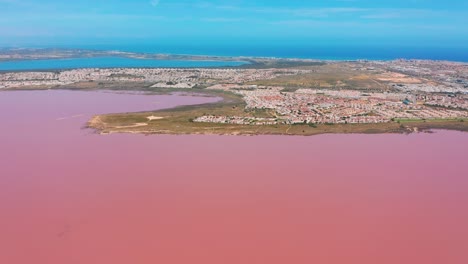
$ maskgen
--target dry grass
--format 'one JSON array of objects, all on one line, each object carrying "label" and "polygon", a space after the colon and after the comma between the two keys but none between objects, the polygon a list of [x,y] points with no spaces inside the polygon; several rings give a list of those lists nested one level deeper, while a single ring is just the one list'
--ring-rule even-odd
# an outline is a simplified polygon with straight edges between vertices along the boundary
[{"label": "dry grass", "polygon": [[351,66],[345,62],[312,67],[306,67],[314,72],[292,76],[283,76],[268,80],[261,80],[249,83],[252,84],[270,86],[282,86],[291,89],[295,88],[334,89],[371,90],[385,91],[394,89],[385,82],[377,80],[377,73],[372,71],[360,70],[358,71],[350,68]]}]

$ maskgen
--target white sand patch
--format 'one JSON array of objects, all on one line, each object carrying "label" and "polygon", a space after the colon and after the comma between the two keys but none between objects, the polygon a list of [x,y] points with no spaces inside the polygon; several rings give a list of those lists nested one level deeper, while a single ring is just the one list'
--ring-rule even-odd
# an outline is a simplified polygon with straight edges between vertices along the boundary
[{"label": "white sand patch", "polygon": [[133,128],[146,126],[149,124],[145,123],[135,123],[134,125],[124,126],[119,126],[113,127],[117,129],[129,128]]},{"label": "white sand patch", "polygon": [[153,116],[149,116],[146,118],[150,121],[164,119],[163,117],[160,117],[152,115]]}]

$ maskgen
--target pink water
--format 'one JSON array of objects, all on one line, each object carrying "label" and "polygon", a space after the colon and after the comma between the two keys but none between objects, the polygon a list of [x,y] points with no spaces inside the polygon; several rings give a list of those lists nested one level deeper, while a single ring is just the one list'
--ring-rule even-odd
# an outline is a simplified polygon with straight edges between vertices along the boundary
[{"label": "pink water", "polygon": [[201,136],[168,136],[116,135],[101,136],[81,128],[93,113],[145,110],[212,101],[217,99],[176,96],[151,96],[92,92],[47,91],[43,92],[0,92],[0,264],[143,264],[149,263],[180,264],[259,263],[402,264],[468,264],[468,133],[439,131],[434,134],[388,135],[328,135],[308,137],[257,136],[253,137]]}]

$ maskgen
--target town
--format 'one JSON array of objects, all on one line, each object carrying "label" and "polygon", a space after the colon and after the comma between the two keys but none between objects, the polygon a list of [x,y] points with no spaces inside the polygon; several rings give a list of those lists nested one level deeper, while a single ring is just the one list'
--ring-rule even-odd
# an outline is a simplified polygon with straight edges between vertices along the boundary
[{"label": "town", "polygon": [[258,80],[270,79],[285,75],[307,74],[311,70],[291,69],[283,70],[279,71],[275,69],[210,69],[206,68],[188,69],[162,68],[117,68],[115,69],[79,69],[60,71],[38,72],[14,72],[0,73],[0,89],[46,87],[52,88],[61,86],[65,86],[81,82],[131,82],[138,82],[151,83],[153,87],[162,88],[189,88],[210,86],[219,83],[243,83]]},{"label": "town", "polygon": [[361,123],[383,123],[403,119],[441,119],[468,118],[468,95],[416,95],[401,93],[363,93],[359,91],[347,90],[335,91],[331,90],[299,89],[294,92],[284,92],[280,87],[258,87],[254,89],[250,87],[241,88],[237,86],[232,92],[242,95],[247,104],[246,109],[269,109],[274,110],[276,116],[267,120],[263,119],[234,117],[204,116],[197,118],[195,122],[209,122],[243,124],[292,124]]},{"label": "town", "polygon": [[[0,89],[73,88],[85,84],[89,87],[99,88],[101,84],[143,84],[150,89],[169,89],[201,92],[220,91],[232,93],[241,97],[245,103],[245,116],[227,116],[211,113],[193,118],[193,122],[208,123],[254,125],[297,124],[362,124],[396,122],[400,120],[417,120],[464,119],[468,118],[468,65],[463,63],[409,60],[397,60],[395,61],[362,61],[326,62],[325,65],[280,68],[258,69],[224,68],[126,68],[104,69],[80,69],[57,71],[33,72],[8,72],[0,73]],[[261,117],[248,116],[248,111],[261,110],[268,111],[269,116]]]}]

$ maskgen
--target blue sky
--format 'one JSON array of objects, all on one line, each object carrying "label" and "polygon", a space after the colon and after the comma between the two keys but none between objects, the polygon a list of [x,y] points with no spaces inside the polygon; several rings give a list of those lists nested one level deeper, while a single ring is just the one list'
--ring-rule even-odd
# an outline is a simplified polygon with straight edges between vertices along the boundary
[{"label": "blue sky", "polygon": [[84,0],[80,1],[46,0],[0,0],[0,45],[70,44],[143,43],[181,43],[185,42],[225,44],[234,43],[272,43],[281,44],[310,43],[328,45],[345,43],[349,45],[389,45],[466,47],[468,42],[468,1],[464,0],[427,1],[421,0],[324,0],[320,1],[268,0],[249,1],[243,0],[217,0],[213,1],[185,0]]}]

